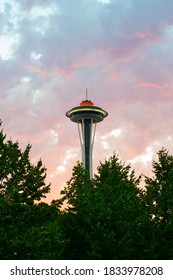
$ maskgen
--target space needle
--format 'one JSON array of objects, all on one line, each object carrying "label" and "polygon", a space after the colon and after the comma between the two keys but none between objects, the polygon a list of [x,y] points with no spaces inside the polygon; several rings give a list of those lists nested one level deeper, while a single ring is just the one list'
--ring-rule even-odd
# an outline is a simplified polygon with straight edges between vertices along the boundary
[{"label": "space needle", "polygon": [[90,178],[92,178],[92,157],[94,141],[96,129],[96,124],[99,122],[103,121],[105,117],[107,117],[108,113],[100,107],[94,106],[94,104],[92,101],[88,100],[88,96],[87,89],[86,90],[86,100],[82,101],[79,106],[75,107],[68,111],[67,110],[66,116],[72,121],[76,123],[77,123],[80,141],[82,153],[82,162],[85,169],[89,172]]}]

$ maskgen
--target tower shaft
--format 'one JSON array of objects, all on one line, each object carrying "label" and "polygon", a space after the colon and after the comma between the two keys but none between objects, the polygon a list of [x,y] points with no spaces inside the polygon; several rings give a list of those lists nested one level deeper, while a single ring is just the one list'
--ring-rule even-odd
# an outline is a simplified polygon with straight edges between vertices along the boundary
[{"label": "tower shaft", "polygon": [[85,169],[89,172],[91,178],[92,176],[92,157],[94,141],[96,128],[96,124],[92,118],[88,119],[85,118],[78,122],[78,128],[81,146],[82,154],[82,162]]},{"label": "tower shaft", "polygon": [[85,169],[89,171],[90,173],[90,167],[92,159],[91,158],[92,153],[91,140],[91,131],[92,127],[90,126],[92,126],[91,121],[93,120],[89,119],[84,119],[84,138],[85,146],[84,144],[85,148],[85,153],[84,157],[85,157],[84,163]]}]

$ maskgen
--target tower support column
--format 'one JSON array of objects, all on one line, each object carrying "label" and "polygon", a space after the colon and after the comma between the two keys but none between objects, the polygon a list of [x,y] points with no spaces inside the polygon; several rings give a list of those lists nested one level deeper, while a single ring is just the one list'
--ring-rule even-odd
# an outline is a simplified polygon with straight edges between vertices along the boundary
[{"label": "tower support column", "polygon": [[87,118],[83,119],[79,122],[77,122],[79,135],[82,153],[82,162],[85,169],[89,172],[91,178],[92,176],[92,164],[93,148],[95,135],[96,127],[96,123],[92,118],[90,119],[85,119]]}]

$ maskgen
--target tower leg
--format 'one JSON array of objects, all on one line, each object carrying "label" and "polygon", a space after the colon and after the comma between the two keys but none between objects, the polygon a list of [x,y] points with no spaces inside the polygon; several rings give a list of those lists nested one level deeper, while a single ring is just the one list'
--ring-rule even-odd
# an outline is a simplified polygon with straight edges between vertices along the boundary
[{"label": "tower leg", "polygon": [[96,124],[93,119],[83,119],[79,122],[78,123],[78,129],[81,147],[82,153],[82,162],[85,169],[89,172],[90,176],[91,179],[92,177],[92,157],[93,147],[95,135],[96,128]]}]

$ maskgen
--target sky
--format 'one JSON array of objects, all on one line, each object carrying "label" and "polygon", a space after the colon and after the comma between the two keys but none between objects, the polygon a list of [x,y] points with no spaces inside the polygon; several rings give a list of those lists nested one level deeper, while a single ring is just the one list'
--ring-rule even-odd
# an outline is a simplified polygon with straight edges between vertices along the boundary
[{"label": "sky", "polygon": [[0,117],[2,121],[2,127],[8,138],[19,142],[19,146],[24,149],[29,142],[32,146],[31,153],[31,160],[34,164],[41,158],[47,169],[47,183],[51,182],[51,192],[48,196],[48,201],[58,198],[60,191],[71,176],[73,166],[81,159],[80,143],[76,124],[71,122],[65,115],[66,111],[80,104],[85,98],[85,92],[87,87],[89,99],[96,105],[108,111],[109,115],[97,127],[93,156],[93,171],[97,173],[97,166],[113,153],[117,153],[123,162],[131,163],[137,174],[143,173],[147,175],[151,172],[151,163],[160,149],[164,147],[173,153],[173,16],[173,1],[169,0],[17,0],[0,0]]}]

